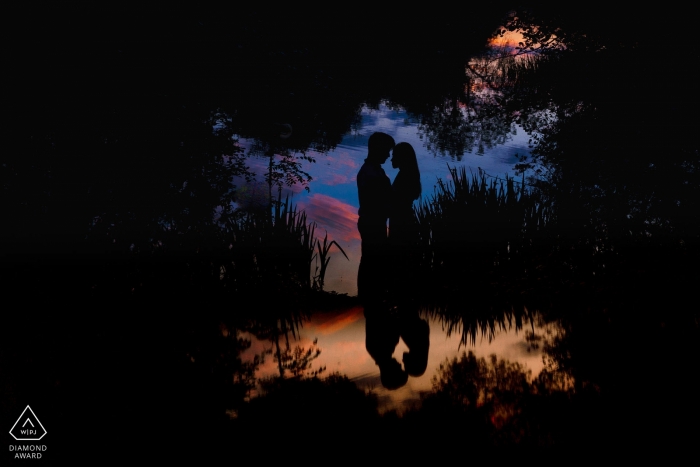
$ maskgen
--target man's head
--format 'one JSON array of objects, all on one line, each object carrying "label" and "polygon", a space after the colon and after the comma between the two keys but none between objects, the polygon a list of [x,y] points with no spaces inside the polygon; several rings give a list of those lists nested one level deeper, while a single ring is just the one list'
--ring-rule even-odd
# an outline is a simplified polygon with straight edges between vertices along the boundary
[{"label": "man's head", "polygon": [[368,159],[375,162],[382,164],[390,157],[390,151],[395,147],[395,140],[388,134],[381,132],[375,132],[369,137],[368,144]]}]

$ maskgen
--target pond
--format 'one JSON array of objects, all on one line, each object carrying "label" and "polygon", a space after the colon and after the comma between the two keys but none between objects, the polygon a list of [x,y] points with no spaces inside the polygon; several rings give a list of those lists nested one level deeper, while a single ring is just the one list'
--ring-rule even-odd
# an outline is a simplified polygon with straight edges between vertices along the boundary
[{"label": "pond", "polygon": [[[6,307],[0,337],[1,419],[9,429],[28,404],[47,429],[45,458],[63,464],[75,454],[77,438],[87,454],[123,456],[123,445],[150,445],[158,461],[190,455],[230,463],[235,452],[257,449],[297,453],[310,443],[335,448],[341,440],[383,449],[388,436],[402,441],[403,454],[454,446],[470,452],[489,447],[536,447],[625,452],[647,445],[678,453],[693,445],[699,430],[686,422],[699,416],[697,362],[700,353],[700,315],[694,305],[700,255],[700,149],[697,142],[697,77],[686,64],[698,54],[677,49],[658,38],[687,36],[677,13],[635,11],[603,16],[587,6],[566,10],[511,9],[507,3],[493,2],[448,14],[440,8],[377,14],[374,33],[359,33],[370,18],[357,8],[340,18],[289,4],[267,12],[241,5],[234,20],[220,12],[178,11],[152,17],[116,12],[90,24],[56,12],[38,13],[18,40],[37,53],[17,67],[14,145],[2,155],[3,224],[0,251]],[[408,286],[391,289],[393,303],[359,300],[357,282],[360,255],[356,175],[367,154],[368,137],[380,131],[416,149],[423,193],[414,206],[421,237],[403,260]],[[392,379],[381,372],[370,349],[393,347]],[[650,78],[649,56],[662,56],[665,69]],[[65,80],[35,85],[48,69]],[[392,181],[398,172],[388,162],[383,167]],[[321,267],[323,239],[327,246],[327,269]]]},{"label": "pond", "polygon": [[[341,143],[333,150],[326,153],[306,152],[315,162],[304,162],[302,168],[311,178],[308,193],[301,184],[282,189],[281,197],[289,196],[299,209],[305,211],[310,221],[316,224],[316,234],[336,241],[343,251],[332,249],[324,284],[325,291],[357,296],[357,276],[361,253],[357,221],[358,204],[356,174],[367,155],[367,139],[373,132],[383,132],[393,136],[397,142],[408,142],[415,148],[420,168],[424,199],[428,200],[437,186],[437,180],[450,181],[449,167],[464,168],[471,174],[484,174],[489,178],[501,180],[517,177],[515,166],[525,156],[529,156],[528,135],[516,125],[502,143],[476,153],[470,151],[453,158],[430,150],[416,118],[399,108],[392,109],[382,102],[376,109],[365,107],[360,111],[360,121],[353,131],[343,136]],[[420,401],[420,393],[430,392],[432,379],[441,364],[458,356],[462,351],[471,350],[482,358],[493,354],[522,364],[536,377],[543,365],[541,352],[535,350],[526,342],[524,330],[502,328],[493,336],[480,336],[478,342],[463,342],[461,331],[446,335],[444,323],[436,317],[430,318],[431,340],[428,368],[420,378],[411,378],[406,386],[394,392],[384,389],[379,380],[379,369],[365,349],[365,322],[361,307],[313,317],[299,330],[299,341],[292,341],[292,346],[308,347],[314,338],[318,339],[317,347],[324,350],[314,364],[331,372],[340,372],[367,389],[379,394],[382,412],[392,409],[401,412],[405,406],[413,406]],[[237,202],[237,207],[242,208],[255,204],[264,205],[269,192],[263,181],[251,185],[238,178],[249,196]],[[267,169],[266,159],[251,160],[259,181]],[[269,377],[278,371],[273,362],[259,368],[259,377]],[[393,353],[398,361],[408,348],[402,340]],[[383,167],[390,179],[394,179],[397,171],[388,163]],[[261,342],[248,350],[248,355],[260,353],[265,346]],[[240,146],[247,147],[247,140],[239,139]],[[471,288],[464,284],[465,292]]]},{"label": "pond", "polygon": [[[291,341],[291,347],[299,346],[305,349],[313,347],[322,350],[313,363],[312,370],[322,368],[328,373],[339,373],[345,375],[359,387],[376,395],[379,401],[378,409],[381,414],[390,411],[402,413],[408,409],[420,406],[421,396],[432,391],[432,380],[441,365],[460,356],[462,352],[470,351],[480,358],[487,358],[492,355],[522,364],[531,377],[537,377],[544,364],[541,349],[526,340],[527,329],[504,328],[496,331],[493,336],[481,335],[473,342],[463,343],[460,329],[447,333],[447,325],[437,316],[427,318],[430,328],[430,345],[426,370],[422,375],[409,378],[405,385],[395,390],[386,389],[381,383],[379,368],[366,349],[366,324],[362,306],[315,314],[301,329],[297,338]],[[247,335],[254,343],[243,355],[243,359],[251,359],[254,355],[274,350],[270,341],[258,341],[253,335]],[[258,378],[265,378],[279,374],[276,362],[269,360],[258,367]],[[400,362],[404,352],[411,351],[401,340],[392,354]],[[543,330],[531,323],[532,331],[542,334]]]}]

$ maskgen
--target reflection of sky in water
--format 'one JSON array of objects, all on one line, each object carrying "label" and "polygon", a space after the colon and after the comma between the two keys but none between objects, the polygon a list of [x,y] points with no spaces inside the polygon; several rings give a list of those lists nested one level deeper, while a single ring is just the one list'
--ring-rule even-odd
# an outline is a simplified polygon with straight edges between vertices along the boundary
[{"label": "reflection of sky in water", "polygon": [[[326,366],[326,374],[337,372],[345,375],[361,387],[372,390],[380,399],[380,410],[398,409],[419,399],[421,393],[429,391],[432,387],[431,379],[436,373],[440,364],[459,356],[462,352],[472,350],[477,357],[487,357],[492,354],[511,361],[517,361],[532,371],[533,378],[539,373],[543,366],[541,350],[528,349],[524,331],[505,330],[497,332],[495,338],[490,342],[485,337],[481,340],[478,336],[475,344],[460,347],[460,333],[447,336],[440,322],[436,320],[430,320],[431,333],[428,365],[425,373],[419,377],[409,377],[407,384],[398,390],[390,391],[383,388],[380,381],[378,368],[365,348],[365,320],[361,306],[345,310],[316,314],[300,329],[300,337],[297,341],[290,340],[290,345],[308,348],[314,339],[318,339],[317,345],[321,352],[320,356],[312,362],[311,371]],[[257,377],[278,375],[278,367],[272,356],[268,356],[257,373]],[[252,345],[245,355],[250,358],[272,347],[271,341],[262,342],[254,340]],[[400,362],[404,351],[409,351],[403,341],[399,341],[393,356]]]},{"label": "reflection of sky in water", "polygon": [[[363,108],[361,124],[357,130],[347,134],[335,149],[327,154],[319,154],[312,151],[306,154],[316,159],[315,163],[304,162],[301,168],[312,176],[309,193],[298,187],[292,187],[293,200],[299,209],[306,211],[308,220],[317,223],[316,233],[322,237],[328,231],[329,240],[336,240],[348,255],[348,261],[334,247],[331,251],[331,258],[325,279],[325,290],[357,295],[356,276],[360,258],[360,241],[356,226],[358,205],[356,175],[366,156],[368,138],[373,132],[381,131],[391,135],[397,142],[409,142],[416,150],[423,189],[423,198],[431,197],[438,178],[445,180],[449,177],[447,165],[465,168],[477,174],[480,167],[489,175],[501,177],[514,174],[513,167],[518,161],[516,154],[529,154],[527,147],[528,136],[520,129],[507,143],[485,151],[484,155],[464,154],[461,161],[457,162],[448,156],[435,156],[427,151],[420,137],[417,123],[409,123],[406,112],[398,112],[381,105],[377,110]],[[253,158],[249,163],[262,173],[266,169],[267,160],[263,158]],[[390,179],[394,179],[397,172],[388,160],[383,166]],[[259,195],[267,196],[267,187],[259,185]]]}]

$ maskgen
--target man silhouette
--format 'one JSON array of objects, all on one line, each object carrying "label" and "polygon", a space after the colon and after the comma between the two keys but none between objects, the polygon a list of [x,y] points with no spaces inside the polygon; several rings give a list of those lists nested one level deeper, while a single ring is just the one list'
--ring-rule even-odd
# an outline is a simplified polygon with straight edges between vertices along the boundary
[{"label": "man silhouette", "polygon": [[385,163],[395,145],[395,141],[390,135],[380,132],[374,132],[368,140],[368,155],[357,176],[359,207],[358,229],[361,237],[361,259],[358,274],[358,295],[361,299],[375,303],[380,302],[388,285],[387,274],[381,273],[385,262],[383,257],[386,253],[387,241],[387,221],[389,214],[391,195],[391,182],[381,165]]}]

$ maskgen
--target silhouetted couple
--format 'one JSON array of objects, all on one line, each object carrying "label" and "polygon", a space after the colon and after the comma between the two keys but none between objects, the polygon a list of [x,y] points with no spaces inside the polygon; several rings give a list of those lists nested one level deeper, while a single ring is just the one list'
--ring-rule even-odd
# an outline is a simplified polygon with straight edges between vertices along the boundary
[{"label": "silhouetted couple", "polygon": [[[358,229],[361,237],[362,256],[358,273],[358,296],[364,301],[372,303],[387,300],[390,289],[401,289],[402,282],[396,275],[405,275],[407,271],[403,261],[417,243],[418,231],[413,209],[413,202],[421,196],[420,176],[415,152],[409,143],[396,144],[393,138],[388,134],[377,132],[371,135],[368,142],[368,155],[357,176],[359,207]],[[393,151],[392,166],[400,170],[392,184],[382,167]],[[400,294],[400,290],[390,290]],[[387,231],[387,220],[390,226]]]},{"label": "silhouetted couple", "polygon": [[[418,376],[424,373],[427,364],[429,327],[427,322],[419,317],[418,309],[411,296],[414,285],[411,260],[418,238],[418,228],[413,209],[413,203],[421,194],[420,176],[415,152],[409,143],[396,143],[389,134],[377,132],[371,135],[368,142],[368,155],[357,176],[359,207],[358,229],[360,233],[362,254],[358,274],[358,295],[363,303],[366,320],[366,345],[368,351],[380,368],[382,383],[387,388],[394,389],[406,383],[408,375]],[[392,356],[400,336],[409,348],[409,352],[404,354],[404,369]],[[392,166],[400,170],[392,184],[382,167],[393,151]]]}]

